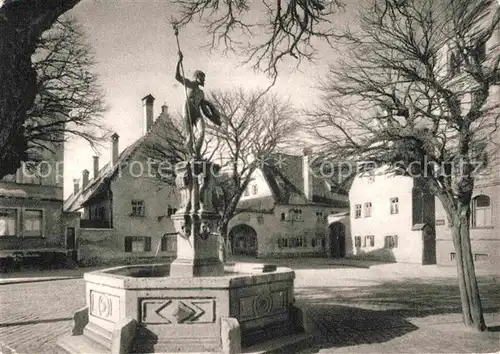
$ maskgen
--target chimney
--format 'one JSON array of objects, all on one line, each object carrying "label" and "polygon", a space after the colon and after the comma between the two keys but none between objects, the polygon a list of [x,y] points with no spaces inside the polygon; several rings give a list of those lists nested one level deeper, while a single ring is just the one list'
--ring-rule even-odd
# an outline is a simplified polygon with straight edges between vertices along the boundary
[{"label": "chimney", "polygon": [[169,109],[168,105],[165,104],[167,103],[163,104],[161,108],[162,110],[162,112],[161,113],[165,115],[168,115],[168,107]]},{"label": "chimney", "polygon": [[93,156],[93,177],[94,179],[97,178],[99,171],[99,156]]},{"label": "chimney", "polygon": [[73,194],[77,194],[79,190],[79,179],[73,179],[73,185],[74,189],[73,190]]},{"label": "chimney", "polygon": [[154,119],[153,118],[154,113],[153,110],[153,106],[155,98],[150,94],[146,95],[143,99],[142,97],[143,107],[144,129],[144,135],[148,133],[151,128],[153,124]]},{"label": "chimney", "polygon": [[119,139],[119,135],[116,133],[114,133],[111,137],[112,146],[111,153],[111,157],[110,162],[111,166],[113,166],[117,163],[118,159]]},{"label": "chimney", "polygon": [[312,149],[309,147],[303,149],[303,169],[302,173],[303,177],[304,193],[306,197],[308,202],[312,202],[313,196],[313,183],[312,174],[310,170],[310,166],[312,153]]},{"label": "chimney", "polygon": [[89,180],[89,171],[86,169],[85,168],[82,172],[82,190],[84,190],[88,184]]}]

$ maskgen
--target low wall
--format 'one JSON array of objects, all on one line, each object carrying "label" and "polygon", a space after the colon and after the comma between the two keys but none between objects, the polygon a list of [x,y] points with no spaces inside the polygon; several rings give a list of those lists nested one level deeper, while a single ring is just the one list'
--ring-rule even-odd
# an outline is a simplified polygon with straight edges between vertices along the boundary
[{"label": "low wall", "polygon": [[[500,263],[500,240],[471,240],[471,245],[475,266],[478,268],[498,266]],[[451,239],[441,239],[436,241],[436,247],[437,265],[456,265],[455,255],[455,250],[453,242]]]},{"label": "low wall", "polygon": [[116,231],[113,229],[96,229],[82,228],[79,230],[78,245],[78,249],[79,259],[83,261],[91,259],[111,259],[121,257],[123,256],[123,249],[116,243]]}]

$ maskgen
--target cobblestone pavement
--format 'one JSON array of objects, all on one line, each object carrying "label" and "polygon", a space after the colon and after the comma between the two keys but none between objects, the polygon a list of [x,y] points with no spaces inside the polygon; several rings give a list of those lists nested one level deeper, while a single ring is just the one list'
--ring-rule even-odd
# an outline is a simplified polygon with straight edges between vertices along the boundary
[{"label": "cobblestone pavement", "polygon": [[[500,348],[500,332],[477,334],[464,331],[460,316],[460,301],[453,269],[442,269],[430,267],[383,265],[368,269],[349,267],[310,269],[304,268],[296,270],[296,292],[297,303],[305,308],[314,337],[309,348],[302,353],[389,353],[422,353],[497,352]],[[71,333],[73,312],[85,305],[83,279],[48,281],[0,285],[0,353],[54,353],[56,349],[55,342],[59,336]],[[500,326],[500,277],[483,274],[478,277],[487,326]]]}]

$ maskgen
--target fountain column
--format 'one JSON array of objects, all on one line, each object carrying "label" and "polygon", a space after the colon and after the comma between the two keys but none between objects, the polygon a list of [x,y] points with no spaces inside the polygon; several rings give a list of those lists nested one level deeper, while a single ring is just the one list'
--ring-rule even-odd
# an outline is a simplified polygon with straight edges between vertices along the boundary
[{"label": "fountain column", "polygon": [[176,184],[181,192],[181,206],[172,218],[177,234],[177,257],[170,266],[170,277],[218,276],[224,274],[224,266],[219,257],[219,238],[216,232],[220,216],[214,209],[212,197],[213,193],[213,180],[214,174],[212,170],[213,165],[209,162],[204,160],[193,160],[188,163],[182,163],[176,166]]}]

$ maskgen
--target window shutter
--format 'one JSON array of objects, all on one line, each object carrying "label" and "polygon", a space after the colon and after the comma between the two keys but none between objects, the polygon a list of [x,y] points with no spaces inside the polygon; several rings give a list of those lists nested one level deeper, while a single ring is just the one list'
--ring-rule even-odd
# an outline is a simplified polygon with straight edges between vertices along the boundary
[{"label": "window shutter", "polygon": [[132,238],[130,236],[126,236],[128,237],[125,237],[125,252],[132,252]]},{"label": "window shutter", "polygon": [[161,247],[161,251],[167,251],[167,242],[168,236],[163,236],[161,240],[161,244],[160,249]]},{"label": "window shutter", "polygon": [[151,250],[151,237],[145,237],[145,252],[150,252]]}]

